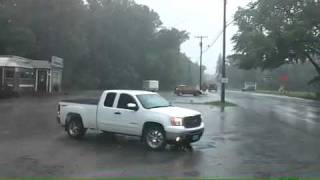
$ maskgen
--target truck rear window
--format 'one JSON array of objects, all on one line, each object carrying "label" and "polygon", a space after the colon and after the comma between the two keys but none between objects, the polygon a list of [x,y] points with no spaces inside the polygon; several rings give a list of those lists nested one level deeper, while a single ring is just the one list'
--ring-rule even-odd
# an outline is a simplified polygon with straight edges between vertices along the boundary
[{"label": "truck rear window", "polygon": [[105,100],[104,105],[106,107],[113,107],[114,102],[116,95],[116,93],[108,93]]}]

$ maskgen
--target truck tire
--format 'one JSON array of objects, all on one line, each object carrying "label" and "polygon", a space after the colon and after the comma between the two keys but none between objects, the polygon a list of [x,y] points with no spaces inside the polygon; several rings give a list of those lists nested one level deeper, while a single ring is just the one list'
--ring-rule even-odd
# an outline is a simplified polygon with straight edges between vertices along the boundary
[{"label": "truck tire", "polygon": [[83,138],[84,134],[85,136],[86,130],[85,128],[84,128],[82,123],[81,120],[77,119],[72,119],[68,122],[67,127],[67,132],[70,137],[74,139],[79,139]]},{"label": "truck tire", "polygon": [[144,136],[143,138],[147,147],[152,150],[164,150],[166,146],[166,139],[165,132],[162,127],[158,126],[153,126],[155,127],[149,126],[145,131]]},{"label": "truck tire", "polygon": [[202,94],[200,92],[196,92],[192,95],[195,96],[200,96]]}]

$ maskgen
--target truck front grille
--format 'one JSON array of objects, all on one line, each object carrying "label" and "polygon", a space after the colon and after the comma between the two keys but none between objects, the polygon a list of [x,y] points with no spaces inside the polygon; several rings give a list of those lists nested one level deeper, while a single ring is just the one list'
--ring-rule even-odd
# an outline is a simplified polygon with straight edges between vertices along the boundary
[{"label": "truck front grille", "polygon": [[183,126],[186,128],[192,128],[199,127],[201,124],[202,120],[200,115],[196,116],[188,117],[183,118]]}]

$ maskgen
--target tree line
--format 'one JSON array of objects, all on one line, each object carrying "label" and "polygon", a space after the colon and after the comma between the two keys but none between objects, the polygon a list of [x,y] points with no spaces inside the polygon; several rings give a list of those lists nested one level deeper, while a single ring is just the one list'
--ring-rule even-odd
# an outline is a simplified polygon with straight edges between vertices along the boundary
[{"label": "tree line", "polygon": [[142,81],[150,79],[159,80],[162,89],[169,89],[178,84],[196,84],[198,80],[199,66],[191,61],[187,56],[180,51],[180,47],[189,37],[187,32],[163,27],[159,15],[146,6],[137,4],[131,0],[49,0],[1,0],[0,5],[0,55],[15,55],[33,59],[49,59],[53,55],[61,57],[65,60],[63,83],[64,88],[97,89],[130,88],[140,89],[142,85]]},{"label": "tree line", "polygon": [[[317,86],[320,84],[320,11],[320,0],[256,0],[248,5],[246,8],[239,8],[234,17],[236,26],[240,29],[233,37],[235,54],[229,57],[232,65],[246,70],[259,69],[263,71],[270,71],[284,66],[286,70],[294,71],[299,65],[310,64],[301,68],[300,75],[311,79],[299,78],[305,80],[305,87],[307,84]],[[309,71],[302,71],[307,69]],[[276,71],[281,71],[281,69]]]},{"label": "tree line", "polygon": [[[229,82],[228,87],[234,89],[240,89],[244,87],[245,82],[257,82],[257,88],[261,90],[268,90],[277,91],[282,85],[286,90],[291,91],[315,92],[319,91],[320,87],[318,84],[309,85],[308,86],[306,82],[313,78],[316,73],[313,66],[309,63],[301,64],[294,64],[290,64],[284,65],[276,69],[262,71],[258,69],[243,70],[233,65],[229,64],[227,66],[227,73],[229,78]],[[309,73],[303,73],[307,71]]]}]

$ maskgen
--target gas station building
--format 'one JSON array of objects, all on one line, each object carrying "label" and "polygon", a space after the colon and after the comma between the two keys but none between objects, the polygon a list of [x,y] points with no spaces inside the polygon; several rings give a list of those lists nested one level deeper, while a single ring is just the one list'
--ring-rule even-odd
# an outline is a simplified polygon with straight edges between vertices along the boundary
[{"label": "gas station building", "polygon": [[16,92],[21,93],[27,92],[44,93],[60,92],[61,90],[63,69],[64,66],[63,59],[58,57],[53,56],[50,60],[33,60],[21,57],[15,56],[0,56],[0,85],[1,89],[9,88]]}]

